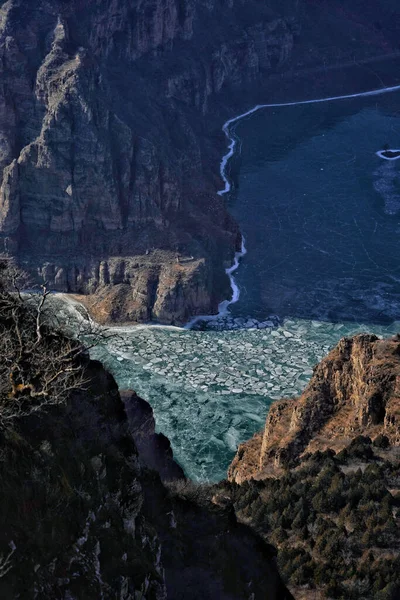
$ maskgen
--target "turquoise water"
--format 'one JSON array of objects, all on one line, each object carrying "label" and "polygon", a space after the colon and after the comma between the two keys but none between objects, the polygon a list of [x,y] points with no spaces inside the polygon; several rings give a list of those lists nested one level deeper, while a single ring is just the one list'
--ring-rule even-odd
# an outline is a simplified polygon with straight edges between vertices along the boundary
[{"label": "turquoise water", "polygon": [[177,459],[192,479],[217,481],[223,478],[238,444],[262,428],[270,404],[276,399],[297,394],[304,388],[312,373],[312,368],[342,336],[364,331],[386,336],[398,331],[400,296],[400,206],[399,161],[385,161],[374,154],[386,144],[394,148],[400,147],[399,92],[387,96],[289,108],[262,110],[233,126],[240,140],[240,151],[228,167],[235,186],[228,203],[246,238],[247,252],[235,277],[241,289],[240,301],[230,308],[235,316],[249,316],[264,320],[272,312],[281,318],[281,326],[275,329],[222,331],[189,331],[172,328],[140,327],[117,330],[106,346],[95,349],[94,354],[106,363],[122,387],[132,387],[153,405],[158,429],[170,438]]},{"label": "turquoise water", "polygon": [[289,319],[280,327],[272,330],[243,330],[220,332],[197,332],[150,327],[124,329],[104,347],[94,348],[93,355],[103,361],[115,376],[121,388],[133,388],[153,406],[157,423],[157,429],[169,437],[177,460],[184,468],[187,475],[196,480],[207,480],[217,481],[225,477],[227,468],[233,457],[238,444],[262,429],[269,405],[276,399],[297,394],[304,388],[312,373],[312,368],[342,336],[373,329],[377,334],[388,335],[397,331],[396,324],[389,327],[347,324]]}]

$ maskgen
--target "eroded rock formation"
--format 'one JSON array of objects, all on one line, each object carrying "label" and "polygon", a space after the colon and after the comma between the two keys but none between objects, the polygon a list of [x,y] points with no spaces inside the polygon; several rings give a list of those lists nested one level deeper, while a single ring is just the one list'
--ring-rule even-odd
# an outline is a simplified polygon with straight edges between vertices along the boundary
[{"label": "eroded rock formation", "polygon": [[[215,303],[217,295],[213,283],[213,273],[209,263],[203,259],[196,260],[191,258],[178,261],[171,253],[157,251],[148,255],[131,257],[126,259],[117,258],[99,263],[95,262],[85,268],[86,285],[90,291],[89,295],[79,295],[79,301],[86,305],[92,315],[100,324],[109,321],[146,321],[155,320],[172,324],[180,324],[197,312],[207,314],[209,307]],[[61,292],[66,284],[65,270],[60,269],[55,276],[55,284]],[[54,270],[53,266],[46,265],[44,271],[51,274]],[[76,280],[82,280],[82,276],[77,276],[75,271]]]},{"label": "eroded rock formation", "polygon": [[[375,7],[357,3],[350,17],[339,1],[326,11],[323,3],[226,0],[87,0],[37,0],[11,0],[0,2],[0,252],[17,257],[36,277],[45,278],[54,289],[84,294],[99,294],[104,301],[113,285],[127,284],[124,293],[118,294],[123,310],[112,312],[105,301],[100,308],[106,318],[129,320],[157,319],[166,322],[183,322],[189,314],[211,312],[230,289],[223,270],[238,244],[238,229],[228,214],[223,199],[215,193],[220,185],[218,166],[225,142],[220,128],[225,119],[253,103],[288,86],[278,74],[287,67],[296,70],[321,66],[326,79],[327,67],[347,60],[364,59],[394,50],[396,39],[389,1],[376,17],[386,22],[385,36],[373,22]],[[198,264],[188,276],[177,277],[171,266],[171,252]],[[155,249],[160,250],[151,270],[147,269],[145,258]],[[346,43],[337,56],[338,40],[353,38],[351,49]],[[313,71],[311,84],[303,87],[312,95],[318,82]],[[125,266],[134,257],[137,265],[134,276]],[[165,283],[154,285],[154,269]],[[321,50],[320,31],[324,31],[324,44]],[[275,74],[275,83],[269,83],[269,75]]]},{"label": "eroded rock formation", "polygon": [[[39,264],[39,273],[56,289],[87,294],[115,284],[112,270],[127,274],[125,259],[147,254],[155,248],[178,253],[185,260],[193,256],[198,268],[191,268],[201,292],[193,293],[192,277],[177,277],[168,266],[170,258],[159,253],[159,261],[150,272],[138,262],[136,278],[127,276],[124,281],[131,288],[131,310],[120,316],[124,319],[141,320],[151,317],[167,322],[214,309],[229,286],[223,274],[223,261],[229,259],[238,242],[238,231],[215,190],[217,171],[211,177],[210,142],[201,137],[209,97],[226,85],[243,86],[257,76],[261,68],[286,61],[294,41],[289,24],[265,8],[244,29],[235,22],[239,16],[231,3],[226,8],[231,24],[236,24],[233,36],[221,26],[219,3],[204,5],[191,1],[119,2],[39,2],[32,5],[14,0],[2,4],[0,15],[0,50],[2,58],[2,81],[0,93],[0,166],[1,170],[0,217],[2,251],[25,259],[32,272]],[[206,40],[205,51],[199,54],[201,32],[217,19],[212,38]],[[143,291],[140,279],[151,291],[142,307],[132,308]],[[221,143],[211,153],[216,166]],[[160,276],[166,283],[159,286],[153,280]],[[210,282],[217,292],[210,295]]]},{"label": "eroded rock formation", "polygon": [[253,477],[259,478],[281,473],[283,467],[296,464],[301,456],[318,450],[323,451],[329,448],[337,452],[343,449],[358,435],[368,436],[373,439],[379,435],[385,435],[393,446],[400,446],[400,337],[382,341],[373,335],[359,335],[352,338],[343,338],[339,343],[314,369],[313,377],[302,395],[295,399],[284,399],[273,404],[268,414],[264,431],[255,435],[250,441],[240,445],[236,456],[229,469],[229,479],[239,483]]}]

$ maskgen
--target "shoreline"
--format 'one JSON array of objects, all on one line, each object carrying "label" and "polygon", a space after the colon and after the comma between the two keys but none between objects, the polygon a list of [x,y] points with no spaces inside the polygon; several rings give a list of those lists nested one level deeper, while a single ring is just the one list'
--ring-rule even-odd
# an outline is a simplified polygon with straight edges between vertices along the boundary
[{"label": "shoreline", "polygon": [[[266,108],[279,108],[314,104],[381,95],[400,91],[400,84],[351,94],[334,96],[314,99],[280,103],[273,103],[259,104],[245,112],[229,119],[222,125],[222,130],[228,141],[228,150],[223,156],[220,163],[220,174],[225,187],[216,193],[220,196],[225,195],[231,191],[232,187],[226,174],[227,165],[235,153],[238,139],[232,134],[231,125],[237,123],[244,118],[252,115],[259,110]],[[244,235],[241,233],[241,249],[235,252],[232,265],[224,270],[229,277],[232,293],[231,299],[222,300],[218,306],[218,313],[209,315],[195,315],[185,325],[176,326],[158,323],[134,323],[104,324],[112,329],[121,328],[140,327],[149,328],[153,327],[166,328],[172,328],[178,330],[189,330],[200,321],[214,321],[229,315],[229,306],[238,302],[240,298],[240,289],[235,280],[233,274],[238,268],[241,260],[248,252]],[[62,296],[72,298],[74,302],[83,306],[91,319],[88,308],[77,295],[63,292]],[[386,160],[398,160],[400,156],[390,158],[382,155],[383,151],[376,151],[376,155]],[[397,150],[390,150],[396,153]]]},{"label": "shoreline", "polygon": [[82,300],[85,296],[72,293],[60,292],[55,292],[55,296],[62,299],[68,306],[73,308],[77,306],[82,307],[86,313],[88,322],[91,322],[98,326],[110,331],[123,332],[133,328],[137,329],[158,328],[163,328],[171,330],[183,330],[184,327],[152,322],[144,323],[146,322],[134,322],[110,323],[100,323],[93,318],[88,307],[86,305]]},{"label": "shoreline", "polygon": [[[251,109],[228,120],[223,125],[222,130],[228,140],[228,149],[227,153],[223,155],[220,165],[220,174],[224,184],[224,188],[216,193],[221,196],[230,192],[232,187],[226,174],[226,168],[230,160],[235,154],[237,143],[237,137],[231,134],[230,126],[244,118],[252,115],[260,109],[269,108],[277,108],[321,103],[387,94],[393,92],[400,91],[400,85],[396,85],[352,94],[335,96],[323,98],[281,103],[276,103],[258,104]],[[183,327],[188,330],[196,323],[202,320],[212,321],[225,316],[229,313],[228,307],[238,301],[240,297],[240,289],[236,283],[232,273],[238,269],[240,263],[240,259],[247,253],[244,237],[242,233],[242,244],[241,251],[235,253],[233,265],[225,271],[230,279],[232,294],[231,300],[225,300],[220,303],[218,307],[219,311],[217,315],[207,315],[197,316],[190,320],[188,324]],[[376,154],[387,160],[397,160],[400,156],[393,158],[388,158],[377,152]],[[396,150],[391,152],[400,152]]]}]

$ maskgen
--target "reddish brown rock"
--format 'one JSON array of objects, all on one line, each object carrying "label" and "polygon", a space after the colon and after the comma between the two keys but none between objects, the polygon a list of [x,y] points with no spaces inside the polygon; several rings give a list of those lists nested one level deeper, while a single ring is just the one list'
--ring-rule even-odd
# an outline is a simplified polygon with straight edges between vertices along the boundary
[{"label": "reddish brown rock", "polygon": [[[222,288],[213,282],[213,272],[204,259],[182,258],[178,262],[172,253],[155,252],[148,255],[122,259],[114,257],[100,263],[96,262],[91,271],[86,270],[84,276],[90,292],[86,295],[74,295],[78,300],[86,306],[90,313],[99,323],[114,322],[125,322],[155,321],[179,325],[184,324],[194,314],[207,314],[210,308],[216,310],[218,299],[223,292]],[[76,268],[67,274],[77,281],[82,277]],[[57,271],[56,280],[61,278],[62,269]],[[64,286],[60,285],[57,289],[62,290]],[[230,293],[227,285],[225,293]]]},{"label": "reddish brown rock", "polygon": [[338,452],[345,447],[359,434],[374,438],[383,433],[395,447],[400,445],[400,337],[380,341],[376,336],[363,334],[350,338],[343,338],[335,348],[315,367],[313,377],[302,395],[295,399],[284,399],[273,404],[270,409],[264,431],[239,447],[237,454],[229,469],[228,478],[239,483],[252,477],[261,478],[266,476],[279,474],[285,466],[293,464],[304,454],[330,448]]},{"label": "reddish brown rock", "polygon": [[[238,245],[238,229],[226,209],[224,198],[215,193],[221,186],[219,163],[227,143],[220,128],[225,120],[262,101],[295,99],[304,92],[309,97],[334,95],[337,62],[354,65],[384,52],[396,52],[398,36],[390,7],[367,2],[355,7],[350,20],[339,1],[326,9],[326,3],[268,2],[235,0],[199,2],[195,0],[52,0],[9,0],[0,4],[0,252],[17,258],[39,279],[45,276],[52,288],[75,293],[92,294],[100,287],[116,285],[102,267],[112,261],[143,257],[153,247],[167,253],[177,251],[206,265],[195,274],[196,284],[180,284],[171,276],[171,287],[163,286],[154,310],[164,322],[183,321],[187,313],[212,312],[226,293],[228,282],[223,270]],[[361,76],[350,79],[349,92],[378,84],[373,69],[359,67]],[[144,270],[140,282],[131,281],[132,295],[142,295]],[[153,307],[132,310],[133,318],[147,318]],[[117,311],[119,320],[131,318],[129,312]],[[209,294],[210,272],[216,296]],[[149,271],[149,288],[155,273]],[[298,83],[302,72],[307,80]],[[379,19],[379,30],[372,24]],[[386,69],[384,80],[390,85]]]}]

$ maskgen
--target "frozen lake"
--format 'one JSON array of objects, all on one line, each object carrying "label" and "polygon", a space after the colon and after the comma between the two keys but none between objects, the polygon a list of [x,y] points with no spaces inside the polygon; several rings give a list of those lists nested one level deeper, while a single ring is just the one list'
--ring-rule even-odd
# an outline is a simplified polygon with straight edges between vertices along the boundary
[{"label": "frozen lake", "polygon": [[376,154],[382,149],[400,147],[399,93],[395,92],[382,96],[292,107],[263,109],[234,125],[239,151],[228,165],[227,173],[235,186],[229,198],[229,206],[246,238],[247,253],[236,273],[236,280],[241,290],[240,301],[231,307],[234,316],[266,319],[270,313],[281,318],[280,327],[261,329],[239,329],[232,331],[192,331],[159,327],[116,328],[114,337],[93,352],[113,373],[122,388],[132,387],[153,406],[159,430],[170,438],[176,458],[192,479],[217,481],[223,478],[238,444],[262,428],[270,404],[276,399],[301,393],[312,373],[312,368],[342,336],[362,332],[372,332],[385,336],[397,333],[400,302],[400,161],[388,161]]}]

